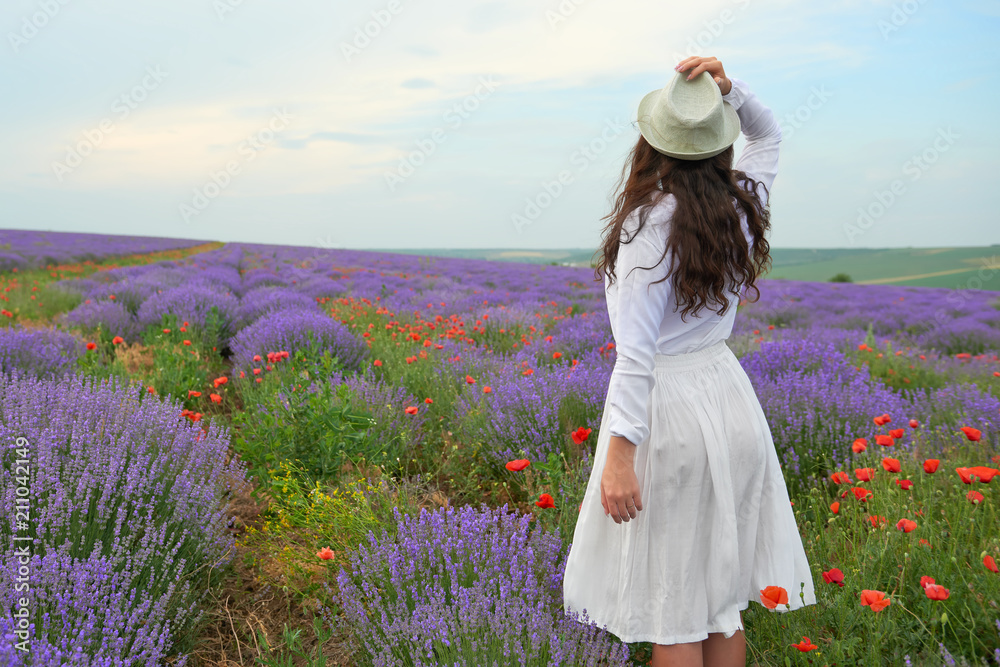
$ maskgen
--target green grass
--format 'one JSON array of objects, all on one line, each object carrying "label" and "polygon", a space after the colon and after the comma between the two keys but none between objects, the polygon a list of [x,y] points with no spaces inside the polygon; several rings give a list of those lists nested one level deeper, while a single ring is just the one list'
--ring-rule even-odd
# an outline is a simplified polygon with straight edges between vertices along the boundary
[{"label": "green grass", "polygon": [[[765,278],[825,282],[838,273],[847,273],[854,282],[874,282],[884,284],[910,285],[953,288],[970,288],[1000,291],[1000,246],[940,248],[905,248],[874,250],[817,250],[810,259],[810,252],[788,249],[777,249],[772,252],[772,269]],[[985,269],[978,275],[982,266],[998,266],[993,270]],[[947,271],[952,273],[933,276],[923,276]]]}]

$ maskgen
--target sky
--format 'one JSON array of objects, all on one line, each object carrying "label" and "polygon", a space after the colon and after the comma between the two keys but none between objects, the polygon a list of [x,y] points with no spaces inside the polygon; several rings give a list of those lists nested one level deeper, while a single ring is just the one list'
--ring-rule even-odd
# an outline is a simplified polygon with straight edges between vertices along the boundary
[{"label": "sky", "polygon": [[627,153],[640,135],[634,123],[639,99],[671,81],[674,65],[687,55],[715,56],[774,112],[783,129],[779,169],[772,191],[770,244],[776,248],[841,248],[971,246],[1000,243],[993,191],[998,151],[1000,1],[994,0],[830,0],[820,3],[785,0],[701,0],[696,3],[611,0],[174,0],[154,3],[122,0],[3,0],[0,23],[0,228],[93,232],[342,248],[596,248]]}]

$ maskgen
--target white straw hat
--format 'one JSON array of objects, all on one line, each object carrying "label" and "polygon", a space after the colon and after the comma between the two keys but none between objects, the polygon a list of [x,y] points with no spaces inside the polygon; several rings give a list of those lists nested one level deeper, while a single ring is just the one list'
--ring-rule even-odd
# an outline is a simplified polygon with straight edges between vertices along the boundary
[{"label": "white straw hat", "polygon": [[659,152],[679,159],[694,160],[709,158],[723,151],[735,142],[741,131],[739,118],[734,108],[722,98],[722,93],[710,72],[704,71],[691,80],[687,80],[688,72],[678,72],[666,87],[651,92],[644,96],[639,105],[637,120],[641,134],[651,146]]}]

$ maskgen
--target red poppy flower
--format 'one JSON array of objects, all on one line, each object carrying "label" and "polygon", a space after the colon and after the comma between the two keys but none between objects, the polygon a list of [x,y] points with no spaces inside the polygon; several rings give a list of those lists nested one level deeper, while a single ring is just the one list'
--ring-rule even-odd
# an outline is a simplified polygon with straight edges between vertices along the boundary
[{"label": "red poppy flower", "polygon": [[555,506],[553,497],[549,493],[544,493],[540,495],[539,500],[534,503],[542,509],[549,508],[554,508]]},{"label": "red poppy flower", "polygon": [[924,587],[924,590],[927,597],[932,600],[944,600],[948,598],[950,594],[949,589],[937,584],[930,584]]},{"label": "red poppy flower", "polygon": [[200,397],[201,395],[201,391],[189,390],[188,393],[188,398],[195,397]]},{"label": "red poppy flower", "polygon": [[870,607],[874,612],[879,612],[891,604],[890,600],[885,597],[885,593],[880,591],[875,590],[863,589],[860,598],[861,605]]},{"label": "red poppy flower", "polygon": [[571,434],[573,440],[575,444],[581,444],[586,441],[590,434],[592,429],[583,427],[579,427],[578,429]]},{"label": "red poppy flower", "polygon": [[844,584],[844,573],[838,568],[832,568],[828,571],[821,572],[824,582],[836,584],[843,588]]},{"label": "red poppy flower", "polygon": [[919,543],[928,547],[929,548],[931,548],[931,545],[926,539],[922,538],[919,541]]},{"label": "red poppy flower", "polygon": [[920,582],[919,582],[922,588],[926,588],[926,586],[930,585],[935,583],[935,579],[932,577],[926,575],[921,577]]},{"label": "red poppy flower", "polygon": [[859,438],[854,441],[852,445],[852,449],[854,453],[860,453],[864,452],[866,448],[868,443],[865,438]]},{"label": "red poppy flower", "polygon": [[940,464],[940,460],[936,459],[926,459],[923,464],[923,468],[926,473],[930,474],[936,472]]},{"label": "red poppy flower", "polygon": [[901,472],[901,464],[899,459],[885,457],[882,461],[882,465],[885,470],[889,472]]},{"label": "red poppy flower", "polygon": [[164,328],[163,330],[162,328],[162,332],[166,334],[170,333],[172,331],[168,328]]},{"label": "red poppy flower", "polygon": [[[258,355],[254,355],[253,360],[255,362],[259,362],[263,359],[262,358],[258,353]],[[381,363],[376,360],[375,365],[381,365]]]},{"label": "red poppy flower", "polygon": [[852,487],[851,491],[853,492],[857,500],[861,501],[866,500],[869,496],[873,495],[871,491],[863,487]]},{"label": "red poppy flower", "polygon": [[981,432],[977,429],[970,427],[961,427],[960,431],[961,430],[966,436],[970,441],[980,441],[981,437]]},{"label": "red poppy flower", "polygon": [[873,481],[875,472],[873,468],[860,468],[855,470],[855,474],[859,481]]},{"label": "red poppy flower", "polygon": [[113,345],[117,345],[123,343],[124,343],[124,339],[120,336],[115,336],[112,340]]},{"label": "red poppy flower", "polygon": [[189,346],[191,345],[191,341],[186,339],[182,341],[184,346]]},{"label": "red poppy flower", "polygon": [[477,381],[470,375],[466,375],[465,379],[468,384],[473,384]]},{"label": "red poppy flower", "polygon": [[868,518],[873,527],[879,527],[885,525],[887,521],[886,517],[879,515],[870,515]]},{"label": "red poppy flower", "polygon": [[213,383],[216,388],[223,384],[225,384],[228,382],[228,378],[224,376],[222,376],[213,380]]},{"label": "red poppy flower", "polygon": [[914,419],[910,419],[909,422],[909,426],[914,429],[918,428],[919,424],[918,420]]},{"label": "red poppy flower", "polygon": [[779,586],[768,586],[760,591],[760,599],[762,604],[769,609],[774,609],[780,604],[788,604],[788,595],[787,590]]},{"label": "red poppy flower", "polygon": [[974,490],[970,490],[966,496],[968,500],[974,504],[981,504],[984,500],[984,495]]},{"label": "red poppy flower", "polygon": [[490,386],[483,386],[483,393],[491,393],[491,391],[492,391]]},{"label": "red poppy flower", "polygon": [[837,484],[849,484],[854,483],[849,478],[845,472],[839,471],[832,474],[831,477],[832,481]]},{"label": "red poppy flower", "polygon": [[329,547],[325,547],[317,552],[317,556],[322,559],[327,560],[334,558],[334,553]]},{"label": "red poppy flower", "polygon": [[831,512],[835,514],[839,513],[839,509],[840,505],[839,501],[834,501],[830,506]]},{"label": "red poppy flower", "polygon": [[553,353],[553,359],[554,359],[558,360],[562,355],[562,353],[557,351]]},{"label": "red poppy flower", "polygon": [[995,560],[991,555],[986,555],[983,559],[983,563],[985,567],[989,570],[994,573],[1000,573],[1000,569],[997,565]]},{"label": "red poppy flower", "polygon": [[210,399],[213,403],[217,403],[217,404],[222,402],[222,396],[217,394],[213,393],[211,394],[210,395]]},{"label": "red poppy flower", "polygon": [[1000,470],[984,466],[974,466],[968,468],[970,474],[977,476],[981,483],[989,483],[993,477],[1000,473]]},{"label": "red poppy flower", "polygon": [[152,394],[156,394],[156,391],[154,387],[152,386],[148,386],[147,389],[148,393]]},{"label": "red poppy flower", "polygon": [[88,342],[86,345],[86,349],[89,350],[93,350],[97,347],[96,343],[92,342]]},{"label": "red poppy flower", "polygon": [[419,409],[415,406],[409,406],[405,408],[405,413],[411,415],[417,414]]},{"label": "red poppy flower", "polygon": [[968,484],[972,484],[973,482],[971,475],[971,469],[967,467],[959,467],[955,469],[959,475],[963,483]]},{"label": "red poppy flower", "polygon": [[888,432],[890,436],[895,439],[901,439],[904,435],[904,429],[900,428],[897,429],[893,429]]},{"label": "red poppy flower", "polygon": [[913,485],[913,481],[906,479],[895,479],[897,485],[904,490],[909,490]]},{"label": "red poppy flower", "polygon": [[917,526],[916,522],[904,518],[899,520],[896,525],[896,528],[906,533],[912,532]]},{"label": "red poppy flower", "polygon": [[521,471],[530,465],[530,459],[519,459],[517,460],[513,460],[506,463],[505,466],[509,471],[516,472]]},{"label": "red poppy flower", "polygon": [[894,439],[889,435],[880,434],[876,436],[876,443],[881,446],[892,446],[894,443]]},{"label": "red poppy flower", "polygon": [[796,644],[791,644],[791,646],[796,648],[802,652],[806,652],[818,649],[819,647],[816,645],[812,644],[809,638],[803,635],[802,641]]}]

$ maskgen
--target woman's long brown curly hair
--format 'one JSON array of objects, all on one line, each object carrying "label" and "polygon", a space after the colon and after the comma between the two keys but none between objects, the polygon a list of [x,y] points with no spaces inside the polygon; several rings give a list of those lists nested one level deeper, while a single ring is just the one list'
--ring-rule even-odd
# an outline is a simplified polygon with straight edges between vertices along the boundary
[{"label": "woman's long brown curly hair", "polygon": [[[717,313],[723,316],[731,304],[725,294],[728,286],[744,287],[757,293],[751,301],[758,301],[760,294],[755,283],[758,276],[770,268],[769,245],[764,235],[770,228],[769,206],[762,206],[757,187],[766,187],[743,172],[732,169],[734,150],[732,145],[716,156],[700,160],[677,159],[658,152],[641,135],[626,160],[616,190],[620,190],[613,211],[601,220],[609,220],[604,232],[600,258],[595,270],[595,280],[602,280],[605,272],[613,284],[621,234],[625,220],[633,210],[640,208],[638,232],[646,222],[655,195],[660,189],[675,196],[677,205],[672,215],[669,237],[659,265],[670,251],[678,268],[667,276],[672,277],[677,303],[682,306],[682,322],[688,313],[696,315],[702,308],[719,303]],[[732,201],[734,197],[746,215],[749,230],[754,240],[752,257],[741,227],[740,217]]]}]

